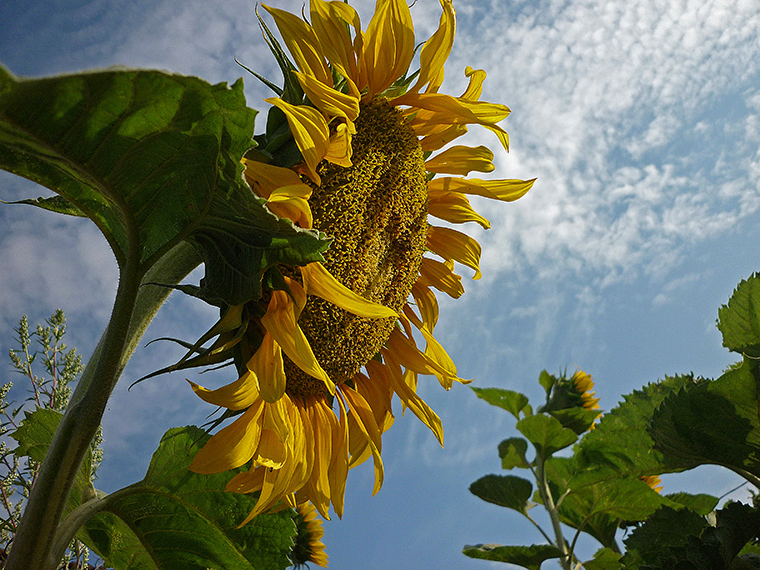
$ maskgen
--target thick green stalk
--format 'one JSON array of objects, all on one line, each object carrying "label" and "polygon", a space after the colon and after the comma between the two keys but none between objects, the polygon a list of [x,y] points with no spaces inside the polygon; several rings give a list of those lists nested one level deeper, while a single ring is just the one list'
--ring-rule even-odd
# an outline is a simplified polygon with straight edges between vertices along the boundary
[{"label": "thick green stalk", "polygon": [[571,570],[570,552],[562,531],[558,511],[549,487],[545,472],[545,458],[539,453],[536,458],[537,470],[536,476],[538,489],[546,509],[550,516],[551,521],[555,536],[556,547],[560,550],[561,554],[560,562],[564,570]]},{"label": "thick green stalk", "polygon": [[141,287],[141,282],[152,281],[175,284],[200,263],[196,253],[187,244],[180,244],[155,265],[152,271],[143,279],[135,266],[127,262],[121,271],[119,285],[110,321],[100,342],[92,356],[63,417],[38,475],[5,566],[5,570],[55,570],[61,562],[55,547],[60,541],[59,526],[72,487],[83,459],[100,425],[109,398],[128,359],[146,328],[170,290],[153,286]]}]

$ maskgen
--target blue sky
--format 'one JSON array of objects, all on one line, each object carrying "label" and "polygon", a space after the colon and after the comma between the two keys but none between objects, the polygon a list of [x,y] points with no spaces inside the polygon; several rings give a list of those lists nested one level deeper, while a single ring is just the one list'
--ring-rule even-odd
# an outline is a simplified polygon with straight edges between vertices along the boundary
[{"label": "blue sky", "polygon": [[[457,363],[461,376],[475,379],[475,384],[523,390],[538,399],[537,373],[579,367],[593,375],[602,408],[609,409],[627,392],[669,374],[690,372],[716,377],[731,360],[714,325],[718,309],[741,279],[760,269],[758,215],[760,205],[760,13],[754,0],[513,0],[458,0],[458,36],[446,68],[445,92],[462,92],[466,64],[488,71],[483,99],[507,104],[514,113],[501,124],[511,135],[511,153],[497,156],[495,178],[539,178],[531,193],[514,204],[475,203],[492,222],[492,229],[466,228],[483,244],[482,280],[465,282],[467,294],[456,302],[441,297],[442,315],[436,334]],[[371,498],[372,468],[365,465],[350,473],[345,517],[325,524],[330,567],[336,570],[402,568],[474,569],[490,567],[486,562],[466,559],[460,552],[465,543],[526,544],[541,537],[515,515],[477,500],[466,488],[481,475],[500,470],[495,445],[513,432],[510,417],[482,403],[464,386],[445,393],[433,378],[422,380],[419,391],[443,419],[446,435],[444,450],[414,417],[399,418],[384,439],[385,485],[379,494]],[[7,0],[0,4],[0,61],[17,75],[34,76],[116,65],[159,68],[229,83],[244,74],[232,57],[278,81],[279,76],[256,27],[253,1],[79,1]],[[116,286],[116,269],[111,253],[93,225],[18,206],[0,206],[0,353],[6,354],[17,319],[26,312],[35,323],[61,307],[69,319],[69,343],[88,356],[107,319]],[[98,485],[108,492],[140,479],[162,432],[173,425],[202,424],[210,409],[191,395],[183,376],[163,376],[126,391],[131,380],[170,361],[175,355],[169,345],[139,349],[115,394],[104,420],[106,458]],[[144,338],[167,335],[191,339],[214,322],[214,312],[200,303],[173,296]],[[722,494],[736,483],[714,469],[666,478],[666,492],[684,488]],[[417,0],[412,9],[420,42],[437,26],[440,8],[435,0]],[[0,172],[0,199],[11,200],[45,193],[31,184]],[[264,111],[265,88],[245,78],[249,105]],[[496,144],[490,133],[473,128],[465,144]],[[355,1],[366,27],[374,2]],[[298,12],[302,2],[272,0],[272,5]]]}]

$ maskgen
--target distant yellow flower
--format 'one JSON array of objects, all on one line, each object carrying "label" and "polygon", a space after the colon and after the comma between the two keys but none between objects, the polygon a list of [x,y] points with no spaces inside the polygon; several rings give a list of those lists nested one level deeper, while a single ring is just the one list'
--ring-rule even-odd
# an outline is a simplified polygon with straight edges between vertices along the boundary
[{"label": "distant yellow flower", "polygon": [[295,518],[297,531],[290,557],[295,566],[299,567],[310,562],[322,567],[328,567],[328,556],[325,551],[325,546],[321,539],[325,536],[321,521],[317,515],[317,511],[311,503],[306,502],[297,506]]},{"label": "distant yellow flower", "polygon": [[659,494],[663,488],[661,480],[659,476],[642,476],[641,479],[644,482],[651,488]]},{"label": "distant yellow flower", "polygon": [[593,381],[590,375],[581,370],[577,370],[573,375],[570,380],[577,393],[581,399],[581,406],[585,409],[591,410],[595,409],[599,409],[599,399],[594,397],[596,393],[591,390],[595,387]]},{"label": "distant yellow flower", "polygon": [[[270,269],[263,298],[230,308],[205,338],[218,337],[209,353],[218,362],[234,354],[240,376],[235,382],[212,391],[193,383],[194,390],[203,400],[240,414],[234,422],[216,433],[194,459],[191,468],[198,473],[217,473],[251,463],[250,471],[236,475],[226,488],[232,492],[260,492],[258,503],[245,522],[284,499],[293,506],[308,499],[326,519],[330,505],[342,516],[347,470],[373,457],[376,493],[384,480],[380,436],[393,424],[392,400],[394,395],[443,441],[442,421],[416,393],[418,374],[435,375],[445,390],[461,380],[451,359],[432,334],[440,312],[433,288],[457,298],[464,292],[460,277],[452,272],[455,261],[471,268],[479,279],[480,246],[473,238],[454,229],[430,225],[429,215],[455,224],[473,221],[488,229],[490,223],[471,208],[467,194],[505,201],[515,201],[529,190],[534,180],[480,180],[461,177],[471,171],[492,172],[493,153],[485,147],[454,146],[430,156],[467,131],[467,124],[478,124],[495,133],[506,150],[508,134],[496,124],[510,114],[507,106],[479,101],[486,72],[466,67],[469,86],[460,97],[438,93],[454,38],[455,14],[451,0],[440,0],[443,10],[438,30],[422,45],[417,79],[405,77],[415,51],[414,29],[406,0],[379,0],[365,32],[353,7],[341,1],[310,0],[310,21],[266,5],[296,66],[278,97],[266,100],[274,106],[261,145],[244,159],[246,180],[273,213],[301,227],[317,229],[334,238],[323,263]],[[298,161],[289,164],[285,153],[289,139],[297,149]],[[268,40],[282,62],[284,54],[266,28]],[[287,132],[276,130],[278,116]]]}]

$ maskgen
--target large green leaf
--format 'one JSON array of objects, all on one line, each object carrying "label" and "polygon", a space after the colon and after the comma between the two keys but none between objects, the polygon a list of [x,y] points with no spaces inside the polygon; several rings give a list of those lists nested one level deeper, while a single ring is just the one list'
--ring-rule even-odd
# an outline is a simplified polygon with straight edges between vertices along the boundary
[{"label": "large green leaf", "polygon": [[618,477],[622,475],[639,476],[659,474],[667,471],[662,454],[654,448],[654,442],[645,429],[654,412],[668,395],[686,385],[694,385],[695,379],[691,376],[666,377],[662,382],[650,384],[624,397],[624,401],[609,412],[604,414],[594,429],[583,438],[577,447],[576,454],[580,467],[578,477],[584,477],[588,483],[598,479]]},{"label": "large green leaf", "polygon": [[503,476],[491,474],[480,478],[471,484],[470,491],[481,499],[494,504],[512,509],[525,514],[530,507],[529,501],[533,487],[530,481],[522,478],[510,475]]},{"label": "large green leaf", "polygon": [[517,422],[516,427],[536,448],[539,453],[546,457],[573,444],[577,439],[576,433],[570,429],[563,426],[560,421],[552,416],[544,414],[538,414],[536,415],[527,417]]},{"label": "large green leaf", "polygon": [[505,546],[494,544],[481,544],[477,545],[469,545],[464,547],[463,552],[466,556],[473,558],[502,562],[513,564],[531,570],[540,570],[541,564],[546,560],[556,558],[560,558],[561,552],[555,546],[549,545],[514,546]]},{"label": "large green leaf", "polygon": [[719,317],[718,327],[723,336],[723,345],[729,350],[753,356],[760,356],[760,277],[756,274],[747,280],[743,280],[737,287],[726,305],[722,306],[718,312]]},{"label": "large green leaf", "polygon": [[495,388],[472,388],[478,397],[490,404],[501,408],[509,412],[519,420],[521,411],[525,415],[531,415],[532,411],[527,397],[521,393],[510,390]]},{"label": "large green leaf", "polygon": [[290,509],[273,514],[259,516],[242,528],[236,528],[256,503],[257,496],[223,492],[224,487],[234,472],[227,472],[209,476],[192,473],[188,469],[191,459],[209,437],[199,427],[170,429],[164,436],[152,459],[145,478],[140,482],[115,493],[105,500],[105,510],[88,521],[78,536],[117,570],[203,570],[213,568],[228,570],[275,570],[291,565],[288,556],[292,547],[295,528]]},{"label": "large green leaf", "polygon": [[757,412],[758,401],[757,386],[757,362],[748,359],[742,366],[730,370],[714,381],[704,382],[669,395],[653,414],[648,430],[655,443],[656,449],[663,454],[663,463],[671,469],[691,468],[703,464],[717,464],[736,470],[744,470],[760,478],[760,423]]},{"label": "large green leaf", "polygon": [[575,458],[553,457],[545,465],[546,475],[556,501],[563,496],[558,508],[561,522],[576,529],[581,529],[597,539],[605,547],[616,548],[615,536],[621,521],[639,521],[645,519],[663,505],[676,505],[651,489],[641,479],[628,477],[616,477],[597,481],[592,484],[580,484],[577,476],[578,464]]},{"label": "large green leaf", "polygon": [[528,443],[524,438],[514,437],[501,441],[498,447],[499,455],[502,461],[502,468],[509,470],[515,467],[524,468],[529,468],[530,466],[527,460],[526,455]]},{"label": "large green leaf", "polygon": [[129,259],[141,275],[165,252],[185,238],[198,247],[208,272],[202,291],[206,297],[234,304],[257,297],[262,271],[276,263],[302,264],[320,259],[328,244],[316,232],[300,230],[270,214],[243,181],[241,158],[252,144],[255,111],[246,107],[241,80],[230,87],[225,84],[211,85],[200,79],[156,71],[115,70],[38,79],[17,79],[0,67],[0,168],[37,182],[62,196],[66,202],[43,201],[39,205],[58,211],[82,212],[94,221],[108,240],[122,269]]},{"label": "large green leaf", "polygon": [[[17,429],[7,434],[17,441],[18,445],[14,452],[17,457],[27,457],[41,463],[44,459],[57,428],[63,416],[57,411],[47,408],[40,408],[34,411],[25,411],[25,418]],[[67,514],[79,505],[95,496],[95,490],[91,482],[92,462],[92,452],[88,450],[78,471],[64,514]]]}]

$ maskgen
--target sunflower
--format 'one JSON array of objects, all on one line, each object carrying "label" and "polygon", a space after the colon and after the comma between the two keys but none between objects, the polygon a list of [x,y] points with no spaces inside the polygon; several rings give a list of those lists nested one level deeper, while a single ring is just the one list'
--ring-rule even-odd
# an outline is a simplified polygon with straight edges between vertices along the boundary
[{"label": "sunflower", "polygon": [[307,502],[296,506],[294,518],[297,531],[290,557],[292,562],[297,568],[310,562],[326,568],[328,564],[328,556],[325,551],[325,545],[321,540],[325,534],[315,508],[311,503]]},{"label": "sunflower", "polygon": [[642,476],[641,480],[649,486],[650,488],[660,494],[664,486],[663,485],[660,477],[655,475],[656,476]]},{"label": "sunflower", "polygon": [[384,477],[381,437],[394,421],[392,402],[394,395],[444,443],[441,419],[417,394],[418,375],[434,375],[446,391],[456,382],[470,382],[459,377],[455,365],[433,334],[440,313],[434,289],[458,299],[464,292],[461,277],[452,272],[455,261],[472,269],[479,279],[480,245],[463,232],[430,224],[430,216],[452,224],[475,222],[487,229],[490,223],[471,207],[467,194],[511,202],[528,192],[534,181],[465,179],[469,171],[491,172],[493,155],[487,147],[447,146],[475,123],[493,132],[506,150],[508,134],[496,124],[511,112],[503,105],[479,101],[486,72],[467,67],[468,88],[458,97],[439,93],[455,32],[455,13],[451,0],[443,0],[439,27],[419,51],[419,72],[407,75],[415,53],[414,29],[406,0],[379,0],[365,32],[355,9],[341,1],[310,0],[309,20],[266,5],[291,58],[260,17],[263,32],[286,78],[282,89],[262,78],[274,90],[265,133],[254,137],[258,145],[243,158],[246,181],[273,214],[302,228],[319,230],[333,239],[322,263],[268,268],[264,281],[264,295],[243,305],[224,307],[222,317],[201,340],[217,339],[202,355],[207,363],[233,357],[239,373],[237,381],[212,391],[190,382],[199,398],[228,410],[224,416],[237,418],[213,436],[192,461],[192,471],[211,474],[247,465],[251,468],[232,477],[227,491],[259,494],[257,505],[242,524],[284,500],[292,506],[309,500],[325,519],[330,507],[341,517],[348,469],[373,458],[376,494]]}]

